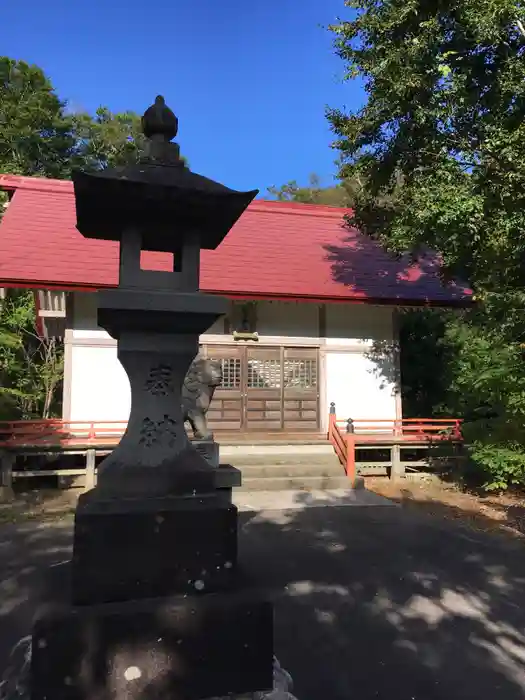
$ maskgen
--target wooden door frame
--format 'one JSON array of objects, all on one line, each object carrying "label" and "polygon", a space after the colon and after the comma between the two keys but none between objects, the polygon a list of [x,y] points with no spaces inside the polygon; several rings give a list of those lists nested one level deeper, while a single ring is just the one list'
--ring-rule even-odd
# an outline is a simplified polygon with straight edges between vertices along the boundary
[{"label": "wooden door frame", "polygon": [[279,343],[269,342],[242,344],[231,340],[218,342],[214,338],[209,341],[201,338],[199,351],[205,356],[209,356],[209,348],[220,347],[223,351],[230,347],[242,350],[241,359],[241,414],[239,432],[247,432],[247,404],[248,382],[248,350],[267,349],[275,350],[277,346],[280,350],[281,382],[281,394],[280,398],[281,426],[280,430],[275,432],[285,433],[285,409],[284,373],[285,351],[289,349],[299,350],[304,349],[316,350],[317,370],[317,429],[321,432],[325,430],[325,420],[323,408],[326,397],[326,388],[325,384],[326,374],[326,365],[325,356],[321,344],[302,343]]}]

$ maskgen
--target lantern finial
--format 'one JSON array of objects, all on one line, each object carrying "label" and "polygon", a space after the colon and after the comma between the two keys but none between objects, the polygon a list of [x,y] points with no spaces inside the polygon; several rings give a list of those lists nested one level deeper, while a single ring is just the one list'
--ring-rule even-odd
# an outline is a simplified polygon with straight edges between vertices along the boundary
[{"label": "lantern finial", "polygon": [[146,110],[141,120],[143,133],[148,139],[170,141],[177,135],[178,129],[178,120],[176,116],[170,108],[165,103],[164,96],[158,95],[155,100],[154,104]]}]

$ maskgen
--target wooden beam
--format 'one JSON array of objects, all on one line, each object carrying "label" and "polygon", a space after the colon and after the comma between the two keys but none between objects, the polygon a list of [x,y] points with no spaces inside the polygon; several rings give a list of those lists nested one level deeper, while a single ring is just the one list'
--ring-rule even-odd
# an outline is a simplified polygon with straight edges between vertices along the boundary
[{"label": "wooden beam", "polygon": [[13,453],[5,451],[0,451],[0,502],[8,502],[14,498],[14,494],[12,485],[13,483],[13,466],[15,459],[15,457]]},{"label": "wooden beam", "polygon": [[96,449],[88,449],[86,455],[86,470],[85,489],[86,491],[90,490],[95,487],[96,483]]},{"label": "wooden beam", "polygon": [[405,469],[401,461],[401,449],[399,444],[393,444],[391,447],[391,461],[392,465],[391,470],[391,481],[397,481],[403,478],[405,473]]}]

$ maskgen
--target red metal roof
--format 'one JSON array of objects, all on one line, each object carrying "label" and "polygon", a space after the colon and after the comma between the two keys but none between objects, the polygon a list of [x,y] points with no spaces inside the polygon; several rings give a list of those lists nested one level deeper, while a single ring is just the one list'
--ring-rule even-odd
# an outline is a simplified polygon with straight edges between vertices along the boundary
[{"label": "red metal roof", "polygon": [[[439,265],[435,258],[428,257],[416,265],[392,258],[377,244],[344,225],[344,216],[347,210],[323,206],[255,200],[216,251],[203,251],[201,266],[201,290],[246,298],[282,298],[345,301],[367,301],[376,303],[453,305],[468,302],[471,291],[459,284],[443,286],[438,277]],[[75,228],[75,207],[72,182],[0,174],[0,188],[14,193],[0,225],[0,284],[4,286],[32,286],[46,288],[95,288],[115,286],[118,280],[118,243],[83,238]],[[143,264],[146,269],[170,269],[166,254],[149,252],[144,254]]]}]

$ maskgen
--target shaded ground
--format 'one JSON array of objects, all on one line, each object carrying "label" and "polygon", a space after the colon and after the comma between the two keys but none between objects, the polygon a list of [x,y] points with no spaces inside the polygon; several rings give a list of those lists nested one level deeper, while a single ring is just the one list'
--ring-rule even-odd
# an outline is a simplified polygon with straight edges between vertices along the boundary
[{"label": "shaded ground", "polygon": [[[290,511],[267,511],[241,514],[240,553],[242,562],[276,598],[276,651],[284,666],[293,674],[299,700],[443,700],[522,700],[525,690],[525,563],[523,539],[507,532],[481,532],[443,515],[429,515],[410,504],[403,508],[321,507]],[[0,529],[0,668],[11,645],[29,629],[43,571],[68,557],[71,530],[69,517],[58,524],[3,524]]]},{"label": "shaded ground", "polygon": [[18,525],[0,524],[0,669],[4,669],[10,648],[23,636],[29,633],[33,616],[40,596],[43,574],[49,567],[62,562],[70,556],[72,518],[68,519],[65,524],[41,524],[37,522],[26,522]]},{"label": "shaded ground", "polygon": [[63,491],[56,489],[36,489],[17,493],[15,500],[8,502],[0,502],[0,527],[4,524],[32,521],[42,522],[48,520],[55,521],[72,517],[78,496],[82,492],[78,490]]},{"label": "shaded ground", "polygon": [[509,493],[498,494],[466,492],[452,485],[447,487],[437,484],[420,484],[407,482],[400,485],[385,479],[372,479],[366,483],[370,489],[400,504],[407,510],[422,512],[442,518],[460,521],[465,525],[478,530],[502,532],[517,535],[525,535],[525,494]]},{"label": "shaded ground", "polygon": [[[406,509],[434,515],[440,518],[458,520],[472,528],[487,531],[498,531],[525,535],[525,494],[497,494],[467,493],[453,486],[445,487],[437,484],[404,482],[400,485],[383,478],[368,478],[366,482],[367,488],[400,504]],[[15,502],[7,504],[0,503],[0,523],[21,522],[28,520],[53,521],[72,518],[79,490],[37,489],[18,493]]]}]

